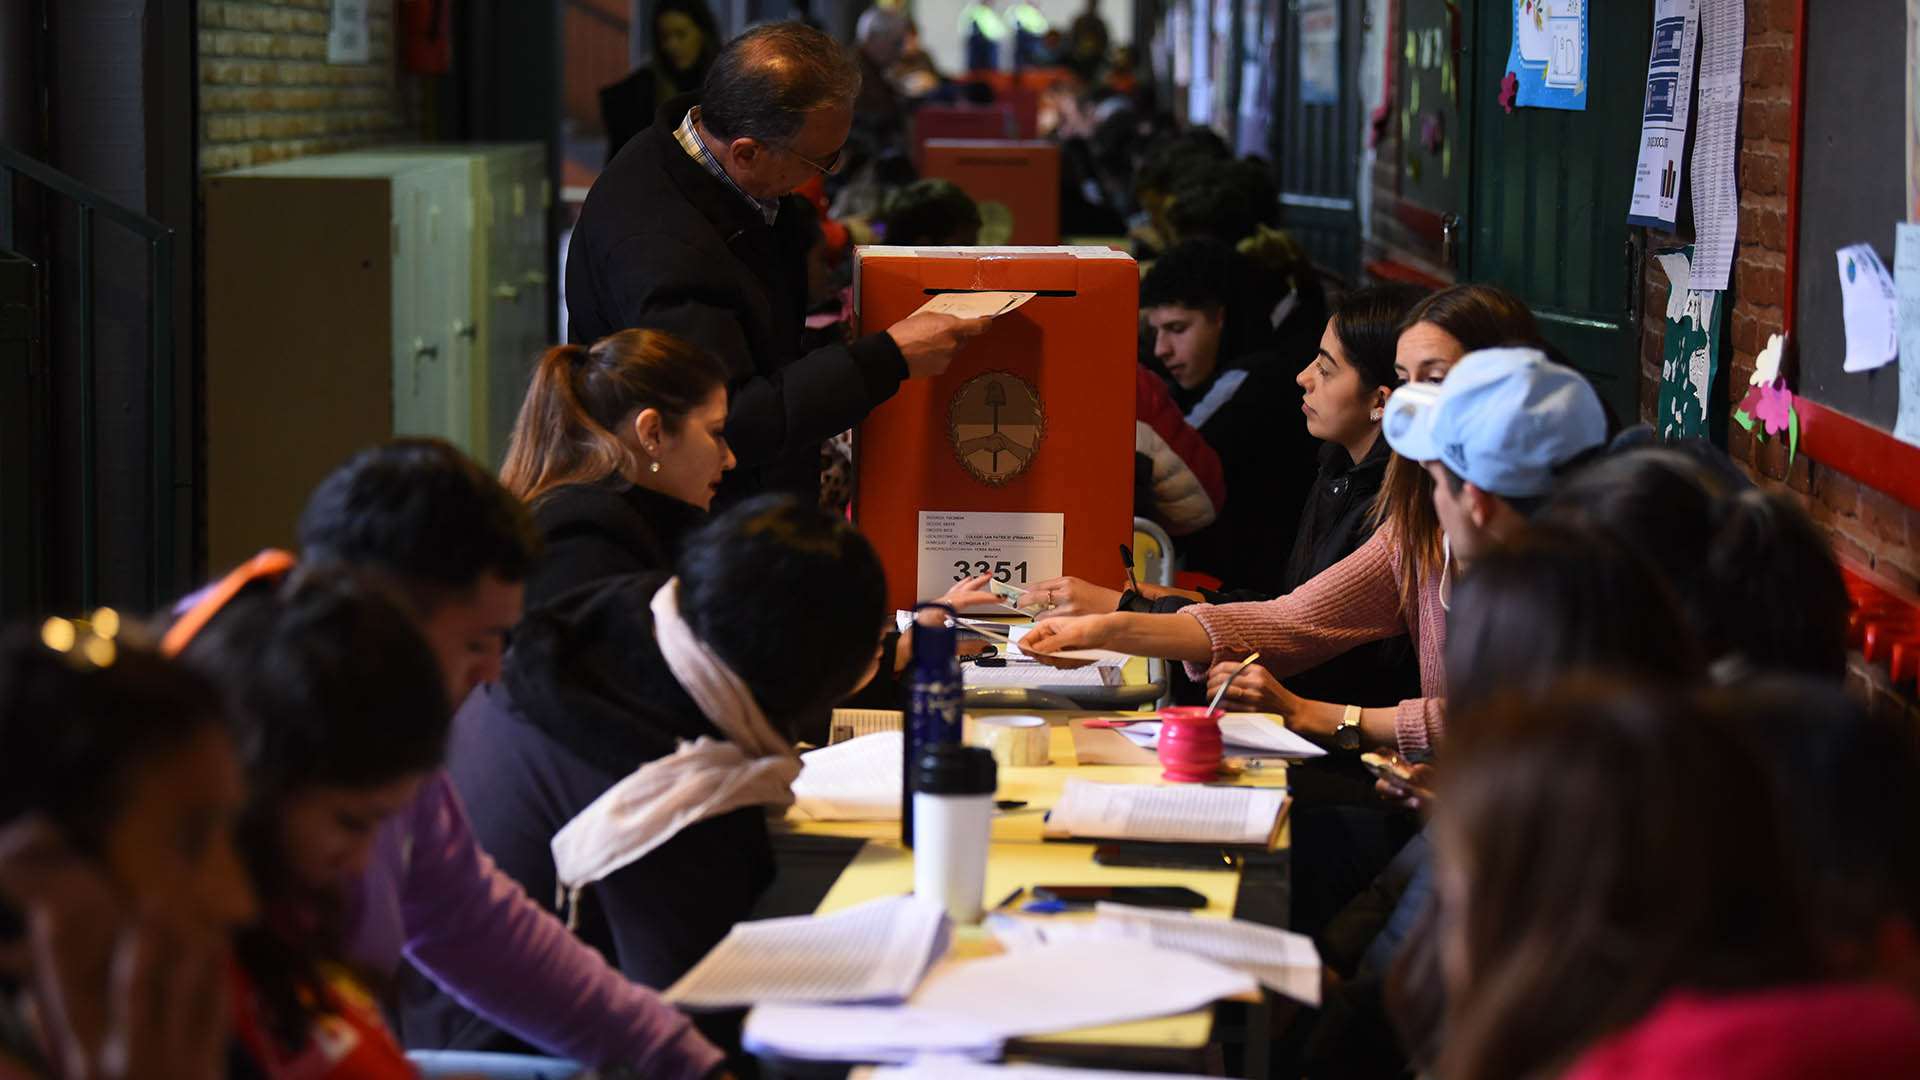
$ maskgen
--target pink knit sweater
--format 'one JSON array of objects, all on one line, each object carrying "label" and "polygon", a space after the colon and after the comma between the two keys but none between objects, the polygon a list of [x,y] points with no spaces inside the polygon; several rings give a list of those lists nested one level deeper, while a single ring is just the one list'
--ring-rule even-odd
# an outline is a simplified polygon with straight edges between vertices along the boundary
[{"label": "pink knit sweater", "polygon": [[1363,643],[1408,633],[1416,649],[1424,697],[1400,702],[1396,709],[1397,741],[1402,754],[1424,753],[1436,745],[1444,730],[1444,650],[1446,613],[1441,600],[1441,581],[1429,580],[1415,595],[1413,608],[1403,613],[1400,605],[1402,568],[1397,550],[1389,541],[1384,527],[1353,553],[1286,595],[1264,602],[1190,606],[1181,610],[1199,620],[1211,640],[1213,662],[1238,659],[1256,650],[1263,654],[1260,662],[1279,679],[1303,671]]}]

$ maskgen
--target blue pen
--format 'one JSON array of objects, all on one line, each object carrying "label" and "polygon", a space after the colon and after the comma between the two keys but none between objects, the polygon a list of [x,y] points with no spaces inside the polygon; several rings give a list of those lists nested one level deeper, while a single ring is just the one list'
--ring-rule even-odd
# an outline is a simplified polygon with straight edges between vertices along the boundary
[{"label": "blue pen", "polygon": [[1068,910],[1067,904],[1058,900],[1036,900],[1024,905],[1021,910],[1027,913],[1046,914],[1060,913]]}]

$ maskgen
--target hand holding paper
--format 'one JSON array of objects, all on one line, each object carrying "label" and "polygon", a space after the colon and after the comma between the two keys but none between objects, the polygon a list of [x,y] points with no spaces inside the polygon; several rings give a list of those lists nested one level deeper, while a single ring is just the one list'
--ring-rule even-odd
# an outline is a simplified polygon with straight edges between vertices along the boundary
[{"label": "hand holding paper", "polygon": [[910,378],[936,376],[945,372],[955,352],[970,338],[984,332],[992,321],[985,317],[962,318],[950,313],[923,309],[890,326],[887,332],[899,349],[906,364]]}]

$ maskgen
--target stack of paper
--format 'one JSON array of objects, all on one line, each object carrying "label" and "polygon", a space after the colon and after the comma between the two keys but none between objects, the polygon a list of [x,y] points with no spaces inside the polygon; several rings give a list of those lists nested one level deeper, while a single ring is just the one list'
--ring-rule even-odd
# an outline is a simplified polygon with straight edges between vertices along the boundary
[{"label": "stack of paper", "polygon": [[1258,984],[1250,976],[1194,955],[1165,950],[1138,940],[1070,942],[942,966],[931,973],[909,1002],[914,1009],[960,1018],[1011,1037],[1042,1034],[1139,1020],[1189,1011],[1220,999],[1255,992]]},{"label": "stack of paper", "polygon": [[829,744],[835,744],[878,732],[899,731],[904,728],[904,713],[896,710],[848,709],[834,709],[830,723]]},{"label": "stack of paper", "polygon": [[820,821],[899,820],[903,780],[904,734],[898,729],[866,735],[802,754],[802,770],[791,786],[796,800],[790,816]]},{"label": "stack of paper", "polygon": [[1061,797],[1050,814],[1044,830],[1046,836],[1261,846],[1270,847],[1277,838],[1280,821],[1289,801],[1285,790],[1277,788],[1131,785],[1103,784],[1072,778],[1065,781]]},{"label": "stack of paper", "polygon": [[[1324,756],[1326,750],[1285,727],[1282,719],[1264,714],[1227,714],[1219,722],[1226,756],[1301,760]],[[1121,733],[1137,745],[1149,749],[1157,749],[1161,722],[1149,720],[1136,723],[1120,729]]]},{"label": "stack of paper", "polygon": [[666,1000],[689,1011],[737,1008],[764,1002],[898,1002],[911,994],[932,961],[945,952],[948,926],[944,906],[908,895],[876,899],[827,916],[802,916],[736,924],[725,938],[665,993]]},{"label": "stack of paper", "polygon": [[742,1046],[749,1052],[794,1060],[905,1063],[921,1055],[957,1056],[975,1060],[993,1060],[1000,1056],[1005,1038],[1000,1033],[971,1020],[907,1006],[817,1005],[758,1005],[749,1015],[742,1032]]},{"label": "stack of paper", "polygon": [[1117,937],[1142,939],[1156,946],[1200,956],[1251,974],[1267,987],[1311,1006],[1320,1005],[1323,967],[1311,937],[1239,919],[1217,919],[1197,917],[1189,913],[1108,903],[1096,904],[1095,934],[1109,929]]}]

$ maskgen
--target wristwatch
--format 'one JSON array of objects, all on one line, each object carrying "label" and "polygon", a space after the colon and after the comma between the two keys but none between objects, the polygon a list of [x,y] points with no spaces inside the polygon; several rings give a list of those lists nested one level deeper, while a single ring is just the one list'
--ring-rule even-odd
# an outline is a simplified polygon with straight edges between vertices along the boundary
[{"label": "wristwatch", "polygon": [[1361,742],[1361,721],[1362,707],[1354,704],[1346,705],[1341,721],[1334,734],[1334,743],[1337,748],[1350,751],[1359,749]]}]

